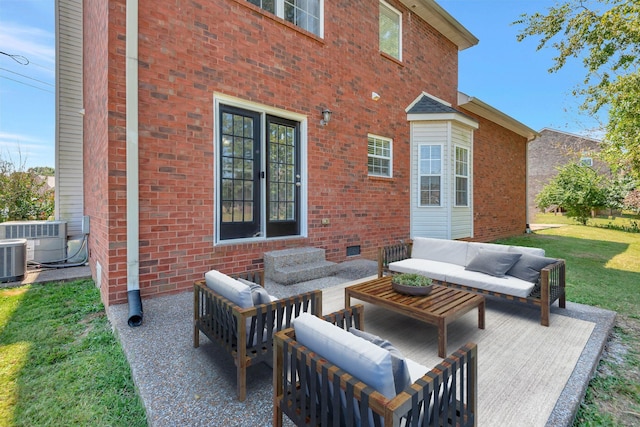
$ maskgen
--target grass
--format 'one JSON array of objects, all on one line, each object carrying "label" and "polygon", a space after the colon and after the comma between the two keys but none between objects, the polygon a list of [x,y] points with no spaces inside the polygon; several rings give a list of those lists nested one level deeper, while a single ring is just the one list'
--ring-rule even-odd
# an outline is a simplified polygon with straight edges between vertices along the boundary
[{"label": "grass", "polygon": [[[536,223],[572,224],[557,228],[552,228],[525,235],[499,240],[500,243],[544,248],[548,256],[563,258],[567,264],[567,300],[612,310],[618,313],[613,334],[594,377],[590,383],[585,397],[573,426],[635,426],[640,425],[640,324],[640,234],[603,228],[599,225],[612,221],[608,218],[597,218],[591,222],[594,226],[576,225],[576,221],[562,221],[560,216],[548,215],[552,218],[536,217]],[[637,217],[628,217],[624,221],[638,221]]]},{"label": "grass", "polygon": [[147,426],[146,415],[141,401],[136,392],[129,367],[121,347],[115,338],[107,318],[98,291],[91,280],[79,280],[71,283],[32,285],[0,290],[0,426]]}]

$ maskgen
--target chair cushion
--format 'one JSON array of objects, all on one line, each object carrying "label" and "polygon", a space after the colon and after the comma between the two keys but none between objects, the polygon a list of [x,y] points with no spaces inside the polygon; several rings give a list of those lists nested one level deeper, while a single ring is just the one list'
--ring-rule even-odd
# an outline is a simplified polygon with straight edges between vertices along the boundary
[{"label": "chair cushion", "polygon": [[302,345],[362,381],[390,399],[396,396],[394,379],[392,371],[392,365],[390,352],[345,330],[308,313],[303,313],[292,321],[296,336],[296,340]]},{"label": "chair cushion", "polygon": [[393,376],[394,378],[396,395],[398,394],[411,385],[411,375],[405,358],[399,350],[391,343],[387,340],[373,334],[350,327],[349,332],[366,340],[388,351],[391,356]]},{"label": "chair cushion", "polygon": [[491,275],[497,277],[504,277],[506,273],[518,260],[523,255],[519,253],[514,253],[481,249],[478,253],[469,263],[465,268],[467,270],[479,272]]},{"label": "chair cushion", "polygon": [[242,308],[249,308],[254,306],[251,290],[249,286],[216,270],[211,270],[205,274],[206,285],[215,292]]},{"label": "chair cushion", "polygon": [[527,254],[525,252],[520,258],[505,274],[533,283],[537,283],[540,277],[541,271],[543,268],[557,261],[556,259]]}]

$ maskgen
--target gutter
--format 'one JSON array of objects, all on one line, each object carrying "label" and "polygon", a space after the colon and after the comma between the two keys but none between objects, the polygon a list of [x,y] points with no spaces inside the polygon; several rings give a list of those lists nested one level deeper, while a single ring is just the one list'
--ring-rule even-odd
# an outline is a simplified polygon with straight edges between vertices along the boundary
[{"label": "gutter", "polygon": [[125,84],[126,96],[126,220],[127,228],[126,232],[127,240],[127,292],[129,308],[129,314],[128,323],[130,327],[141,326],[143,313],[139,284],[139,187],[138,162],[139,158],[138,147],[138,0],[126,0],[126,80]]}]

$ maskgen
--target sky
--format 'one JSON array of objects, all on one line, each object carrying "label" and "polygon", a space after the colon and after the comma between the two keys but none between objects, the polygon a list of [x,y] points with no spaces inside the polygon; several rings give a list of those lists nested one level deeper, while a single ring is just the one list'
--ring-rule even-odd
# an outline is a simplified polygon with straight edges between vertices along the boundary
[{"label": "sky", "polygon": [[[516,37],[520,27],[511,25],[522,13],[544,12],[556,0],[437,0],[440,5],[480,40],[479,44],[459,53],[459,90],[479,99],[537,131],[547,127],[571,133],[585,134],[598,125],[595,121],[579,114],[578,107],[581,102],[572,96],[571,92],[585,77],[579,60],[570,61],[564,69],[554,74],[548,73],[554,53],[551,49],[536,51],[537,40],[533,39],[517,42]],[[0,52],[25,57],[30,62],[24,66],[6,55],[0,53],[0,158],[22,165],[26,168],[37,166],[55,166],[55,35],[54,0],[0,0]]]},{"label": "sky", "polygon": [[55,166],[55,41],[54,0],[0,0],[0,52],[13,55],[21,55],[30,62],[24,66],[5,54],[0,54],[0,158],[11,161],[16,165],[23,165],[27,168],[35,166]]}]

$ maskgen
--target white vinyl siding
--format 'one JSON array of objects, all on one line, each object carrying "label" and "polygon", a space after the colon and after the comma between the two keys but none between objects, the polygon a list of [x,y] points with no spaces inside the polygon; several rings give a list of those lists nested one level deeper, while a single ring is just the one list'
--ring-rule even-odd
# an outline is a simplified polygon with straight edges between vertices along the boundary
[{"label": "white vinyl siding", "polygon": [[[411,237],[432,237],[450,239],[473,237],[472,204],[472,143],[473,131],[456,122],[448,121],[413,121],[411,127]],[[420,151],[423,146],[442,146],[441,190],[442,198],[440,206],[422,206],[420,198],[420,183],[421,173],[419,164],[421,158]],[[468,206],[455,206],[455,150],[456,146],[468,150]]]},{"label": "white vinyl siding", "polygon": [[67,232],[69,236],[82,235],[83,203],[83,116],[81,112],[83,106],[82,69],[83,47],[83,27],[82,2],[75,0],[57,0],[56,5],[56,46],[57,50],[56,71],[56,134],[55,165],[56,177],[55,200],[55,216],[57,220],[67,221]]},{"label": "white vinyl siding", "polygon": [[[468,149],[468,172],[469,176],[468,180],[467,197],[468,197],[467,206],[452,206],[451,211],[451,221],[450,238],[455,239],[473,237],[473,160],[472,150],[473,130],[453,122],[452,127],[451,142],[453,151],[456,147]],[[455,189],[452,187],[452,201],[455,201]],[[452,157],[452,167],[455,160]],[[452,170],[452,174],[455,174],[455,170]]]}]

